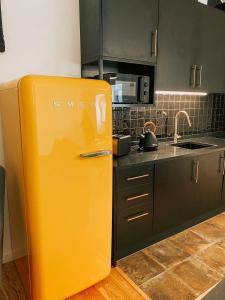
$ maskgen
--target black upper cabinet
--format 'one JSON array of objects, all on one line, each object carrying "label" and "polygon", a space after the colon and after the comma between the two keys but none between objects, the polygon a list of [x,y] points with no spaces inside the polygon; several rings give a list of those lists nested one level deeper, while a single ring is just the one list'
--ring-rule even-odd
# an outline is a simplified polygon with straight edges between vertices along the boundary
[{"label": "black upper cabinet", "polygon": [[133,60],[138,61],[156,63],[157,47],[157,38],[158,16],[158,0],[103,0],[102,3],[103,29],[103,56]]},{"label": "black upper cabinet", "polygon": [[158,0],[80,0],[81,33],[82,63],[87,63],[99,57],[111,60],[122,60],[143,63],[155,63],[157,54],[157,38],[158,16]]},{"label": "black upper cabinet", "polygon": [[199,42],[199,53],[198,64],[202,67],[201,76],[201,84],[202,90],[208,92],[225,93],[225,13],[222,11],[213,8],[198,4],[199,20],[201,23],[201,39]]},{"label": "black upper cabinet", "polygon": [[160,0],[159,17],[158,47],[157,88],[159,90],[172,90],[197,92],[201,91],[208,92],[225,92],[225,22],[225,13],[215,9],[201,4],[193,0],[176,0],[170,1],[164,0]]},{"label": "black upper cabinet", "polygon": [[159,13],[158,47],[157,77],[156,84],[158,90],[174,90],[189,91],[193,89],[194,83],[194,67],[197,63],[199,49],[198,44],[199,38],[198,13],[196,9],[196,2],[193,0],[175,0],[171,1],[165,0],[160,0]]}]

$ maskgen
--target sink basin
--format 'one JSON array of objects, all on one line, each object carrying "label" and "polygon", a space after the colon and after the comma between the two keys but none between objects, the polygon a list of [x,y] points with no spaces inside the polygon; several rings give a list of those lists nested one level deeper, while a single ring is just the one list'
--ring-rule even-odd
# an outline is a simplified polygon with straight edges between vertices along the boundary
[{"label": "sink basin", "polygon": [[190,142],[179,142],[181,143],[172,144],[172,146],[188,149],[193,150],[209,147],[215,146],[217,145],[207,144],[200,143]]}]

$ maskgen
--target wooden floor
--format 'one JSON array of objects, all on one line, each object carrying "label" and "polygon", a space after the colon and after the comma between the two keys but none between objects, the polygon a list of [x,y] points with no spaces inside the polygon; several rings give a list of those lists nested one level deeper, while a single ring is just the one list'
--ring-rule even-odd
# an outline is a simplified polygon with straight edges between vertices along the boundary
[{"label": "wooden floor", "polygon": [[113,268],[109,277],[92,287],[83,292],[68,299],[69,300],[125,300],[149,300],[150,298],[143,293],[121,270],[117,268]]},{"label": "wooden floor", "polygon": [[[150,298],[143,293],[121,270],[117,268],[113,268],[110,275],[105,279],[99,283],[92,287],[74,296],[67,299],[68,300],[149,300]],[[22,284],[18,276],[17,271],[13,262],[3,265],[3,285],[0,291],[0,300],[28,300]]]}]

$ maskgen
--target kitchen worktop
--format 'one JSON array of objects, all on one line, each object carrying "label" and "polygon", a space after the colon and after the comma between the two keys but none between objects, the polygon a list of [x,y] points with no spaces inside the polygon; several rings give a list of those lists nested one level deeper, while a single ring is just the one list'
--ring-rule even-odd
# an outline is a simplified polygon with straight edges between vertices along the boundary
[{"label": "kitchen worktop", "polygon": [[159,142],[159,146],[157,151],[147,152],[138,152],[137,147],[133,147],[130,153],[126,156],[114,159],[114,165],[113,163],[114,168],[118,167],[120,168],[132,166],[143,163],[174,159],[178,157],[195,156],[211,152],[225,149],[225,134],[221,132],[221,134],[209,136],[197,137],[179,140],[179,142],[190,141],[198,143],[210,144],[215,145],[210,147],[193,150],[177,147],[170,145],[174,142]]}]

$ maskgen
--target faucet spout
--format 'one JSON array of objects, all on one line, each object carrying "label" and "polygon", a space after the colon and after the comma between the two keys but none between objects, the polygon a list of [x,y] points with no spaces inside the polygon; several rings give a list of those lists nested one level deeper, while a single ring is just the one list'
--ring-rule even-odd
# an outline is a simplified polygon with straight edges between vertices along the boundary
[{"label": "faucet spout", "polygon": [[178,139],[182,137],[178,135],[178,120],[180,115],[183,114],[186,116],[189,126],[190,127],[191,127],[191,123],[190,118],[187,112],[185,111],[181,111],[177,112],[177,113],[175,117],[175,123],[174,138],[174,143],[176,144]]}]

